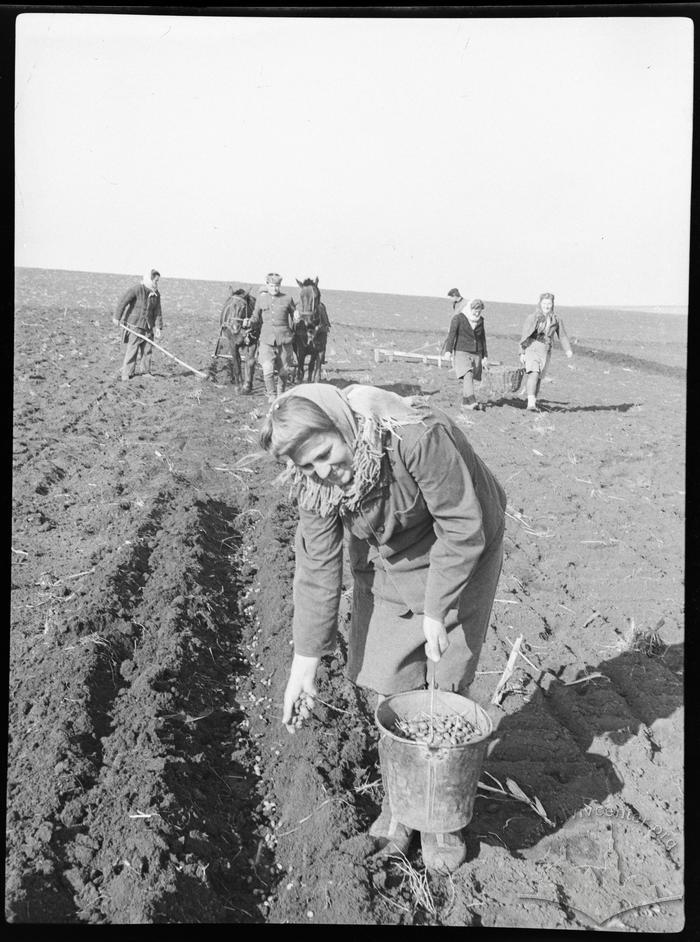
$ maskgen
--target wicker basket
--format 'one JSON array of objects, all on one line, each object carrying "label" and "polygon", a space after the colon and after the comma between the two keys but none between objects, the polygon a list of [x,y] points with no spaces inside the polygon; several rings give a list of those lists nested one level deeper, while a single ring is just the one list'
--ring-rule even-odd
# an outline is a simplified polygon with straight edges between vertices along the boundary
[{"label": "wicker basket", "polygon": [[504,366],[493,366],[483,371],[482,378],[489,386],[494,393],[499,394],[517,393],[522,384],[525,372],[524,367],[511,368]]}]

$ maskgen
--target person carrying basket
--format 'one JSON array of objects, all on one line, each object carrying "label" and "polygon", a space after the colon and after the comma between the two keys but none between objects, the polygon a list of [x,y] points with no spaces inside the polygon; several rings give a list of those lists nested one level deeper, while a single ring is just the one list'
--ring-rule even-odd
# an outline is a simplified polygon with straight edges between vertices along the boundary
[{"label": "person carrying basket", "polygon": [[537,400],[541,383],[549,364],[554,338],[558,336],[566,355],[569,359],[573,357],[573,351],[562,319],[554,312],[554,295],[550,293],[541,293],[535,310],[527,317],[523,327],[520,343],[520,361],[524,364],[526,375],[527,411],[538,411]]},{"label": "person carrying basket", "polygon": [[467,300],[461,297],[459,289],[455,288],[448,291],[448,297],[454,297],[453,307],[455,311],[450,324],[449,332],[441,350],[452,358],[455,375],[462,383],[462,409],[467,410],[483,411],[486,406],[476,400],[474,389],[474,381],[482,381],[482,368],[488,366],[486,337],[483,318],[484,304],[479,298]]}]

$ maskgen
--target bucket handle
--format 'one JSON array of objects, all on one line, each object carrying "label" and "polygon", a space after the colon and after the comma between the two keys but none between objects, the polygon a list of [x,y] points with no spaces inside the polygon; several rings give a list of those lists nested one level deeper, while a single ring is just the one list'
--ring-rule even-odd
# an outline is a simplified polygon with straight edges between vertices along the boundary
[{"label": "bucket handle", "polygon": [[429,749],[434,747],[434,720],[435,692],[437,687],[436,678],[436,668],[435,663],[432,659],[428,659],[427,664],[427,679],[430,692],[430,716],[431,732],[430,739],[427,745]]},{"label": "bucket handle", "polygon": [[427,660],[427,682],[428,688],[432,690],[437,687],[436,676],[436,662],[429,658]]}]

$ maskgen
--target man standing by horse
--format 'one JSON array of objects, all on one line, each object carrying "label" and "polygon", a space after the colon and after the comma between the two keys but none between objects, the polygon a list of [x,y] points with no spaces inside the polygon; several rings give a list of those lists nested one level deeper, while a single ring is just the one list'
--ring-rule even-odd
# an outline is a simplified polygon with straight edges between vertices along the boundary
[{"label": "man standing by horse", "polygon": [[156,269],[149,269],[140,284],[129,289],[118,302],[116,311],[112,320],[115,326],[128,326],[139,332],[140,337],[128,330],[123,330],[123,340],[126,345],[126,349],[121,372],[121,380],[126,382],[134,376],[138,363],[141,362],[141,375],[151,375],[152,344],[148,341],[160,338],[163,324],[158,286],[160,274]]},{"label": "man standing by horse", "polygon": [[[288,379],[291,375],[294,362],[293,339],[296,305],[292,298],[281,291],[282,277],[276,273],[269,273],[266,277],[266,291],[259,294],[249,326],[260,331],[259,351],[258,356],[262,369],[266,392],[270,402],[285,391]],[[277,385],[275,390],[275,370],[277,370]]]}]

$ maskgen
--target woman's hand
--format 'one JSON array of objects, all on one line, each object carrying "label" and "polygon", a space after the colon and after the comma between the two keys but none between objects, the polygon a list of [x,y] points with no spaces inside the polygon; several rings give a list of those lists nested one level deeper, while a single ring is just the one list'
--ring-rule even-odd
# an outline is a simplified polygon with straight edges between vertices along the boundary
[{"label": "woman's hand", "polygon": [[113,317],[112,320],[113,325],[116,326],[120,326],[120,324],[119,320],[115,317]]},{"label": "woman's hand", "polygon": [[160,328],[156,327],[154,332],[155,336],[156,339],[160,339],[161,335],[162,335],[162,331]]},{"label": "woman's hand", "polygon": [[436,619],[424,613],[423,624],[423,631],[426,638],[426,642],[425,649],[427,657],[431,660],[437,662],[448,648],[449,644],[449,640],[442,620]]},{"label": "woman's hand", "polygon": [[519,356],[519,359],[522,365],[525,365],[525,355],[522,351]]},{"label": "woman's hand", "polygon": [[290,733],[294,733],[297,727],[301,726],[304,721],[310,714],[317,691],[315,684],[315,677],[320,658],[295,654],[293,660],[284,696],[283,716],[282,721]]},{"label": "woman's hand", "polygon": [[486,369],[488,369],[489,362],[487,357],[483,357],[482,360],[482,367]]}]

